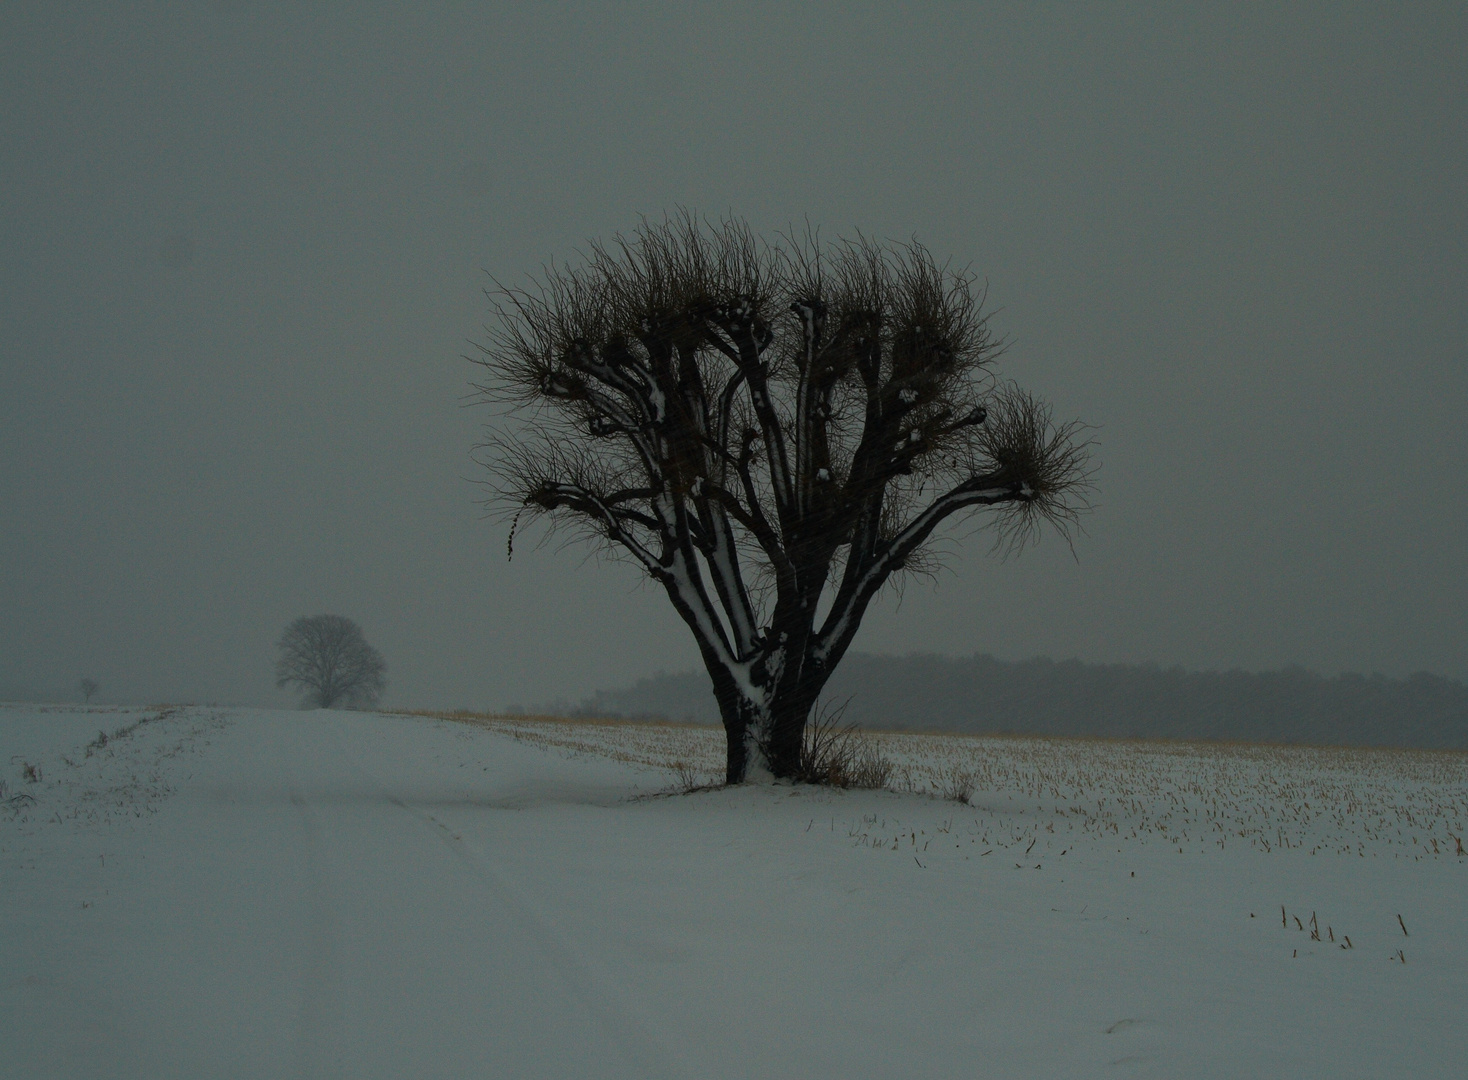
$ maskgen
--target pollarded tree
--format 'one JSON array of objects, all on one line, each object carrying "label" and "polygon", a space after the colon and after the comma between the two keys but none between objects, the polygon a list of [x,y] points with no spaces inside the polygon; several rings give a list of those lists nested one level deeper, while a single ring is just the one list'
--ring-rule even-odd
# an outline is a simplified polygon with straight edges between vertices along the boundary
[{"label": "pollarded tree", "polygon": [[921,245],[882,246],[863,239],[824,246],[812,238],[764,243],[738,220],[712,225],[686,215],[589,248],[584,266],[549,270],[528,289],[501,289],[494,297],[498,319],[478,360],[492,375],[476,390],[512,410],[481,450],[509,512],[519,515],[542,513],[631,560],[662,587],[694,637],[712,681],[727,737],[727,780],[734,784],[755,773],[798,776],[803,735],[812,706],[850,644],[871,601],[896,574],[929,568],[936,529],[976,510],[989,510],[999,545],[1021,545],[1048,522],[1068,537],[1085,502],[1089,473],[1080,424],[1053,424],[1047,405],[996,378],[991,367],[1003,344],[992,336],[973,277],[941,267]]},{"label": "pollarded tree", "polygon": [[337,615],[327,614],[298,618],[287,627],[278,642],[277,687],[295,685],[306,693],[306,701],[320,708],[330,708],[340,703],[353,707],[366,707],[375,703],[384,689],[386,665],[378,651],[366,641],[359,626],[353,620]]}]

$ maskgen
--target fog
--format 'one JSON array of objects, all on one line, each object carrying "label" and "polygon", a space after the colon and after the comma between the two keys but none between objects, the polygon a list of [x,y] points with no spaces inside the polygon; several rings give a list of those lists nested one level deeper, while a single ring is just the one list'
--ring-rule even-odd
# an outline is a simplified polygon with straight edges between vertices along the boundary
[{"label": "fog", "polygon": [[391,705],[483,708],[582,695],[698,664],[692,642],[665,599],[628,567],[522,541],[507,563],[505,526],[487,518],[471,450],[494,415],[466,404],[490,276],[514,285],[548,261],[676,207],[739,215],[769,234],[809,218],[824,234],[919,240],[988,280],[995,327],[1013,341],[1002,370],[1097,429],[1099,504],[1073,554],[1054,538],[1004,561],[976,534],[948,544],[950,571],[889,596],[867,617],[856,650],[1258,669],[1468,676],[1468,318],[1468,87],[1468,15],[1463,6],[922,5],[326,7],[162,4],[63,11],[51,4],[6,3],[0,16],[0,696],[72,697],[83,674],[100,681],[99,701],[289,702],[273,684],[274,640],[295,616],[333,611],[356,619],[387,661]]}]

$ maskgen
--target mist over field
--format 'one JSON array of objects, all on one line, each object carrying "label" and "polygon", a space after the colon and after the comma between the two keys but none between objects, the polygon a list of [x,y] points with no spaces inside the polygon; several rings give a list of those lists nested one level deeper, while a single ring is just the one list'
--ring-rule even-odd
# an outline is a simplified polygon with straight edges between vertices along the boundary
[{"label": "mist over field", "polygon": [[492,279],[517,286],[548,262],[575,264],[586,244],[678,208],[741,217],[766,236],[789,227],[923,244],[985,283],[1005,374],[1094,428],[1098,503],[1073,551],[1052,536],[1008,561],[989,557],[990,535],[960,531],[944,547],[948,571],[881,599],[853,646],[866,654],[1074,658],[1086,664],[1258,672],[1286,669],[1468,679],[1468,424],[1468,207],[1461,180],[1468,171],[1467,17],[1461,4],[1170,7],[1123,5],[486,6],[451,8],[184,5],[62,7],[16,1],[0,12],[0,697],[79,700],[78,679],[97,680],[96,702],[202,701],[289,707],[296,698],[273,685],[274,642],[292,619],[330,611],[354,619],[386,660],[388,704],[489,709],[590,694],[700,665],[684,625],[636,571],[523,535],[506,561],[507,528],[480,505],[486,473],[469,456],[496,414],[465,405]]},{"label": "mist over field", "polygon": [[[1272,672],[1196,672],[1137,665],[1091,665],[1040,658],[1009,663],[984,655],[962,658],[914,654],[903,658],[860,654],[849,656],[826,689],[827,708],[839,709],[843,720],[873,731],[911,730],[971,733],[1189,739],[1468,750],[1468,685],[1421,672],[1405,679],[1347,674],[1328,679],[1299,668]],[[653,717],[713,724],[719,714],[703,673],[657,674],[624,688],[597,693],[579,703],[555,702],[541,706],[548,711],[593,716]]]}]

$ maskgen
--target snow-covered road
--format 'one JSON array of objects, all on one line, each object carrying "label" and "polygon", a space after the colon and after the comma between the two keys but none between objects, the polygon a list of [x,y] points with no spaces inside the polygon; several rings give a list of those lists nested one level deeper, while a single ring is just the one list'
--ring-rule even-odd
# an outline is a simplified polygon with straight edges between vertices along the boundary
[{"label": "snow-covered road", "polygon": [[[1466,860],[1232,848],[1209,853],[1078,833],[1059,811],[1037,805],[1023,834],[1010,816],[910,794],[765,787],[650,798],[673,782],[669,772],[445,721],[365,714],[189,710],[88,713],[0,707],[6,795],[25,795],[0,820],[0,1074],[32,1077],[717,1077],[1456,1076],[1468,1074]],[[1450,781],[1435,799],[1456,807],[1464,793]],[[132,732],[101,744],[93,737],[143,720]]]}]

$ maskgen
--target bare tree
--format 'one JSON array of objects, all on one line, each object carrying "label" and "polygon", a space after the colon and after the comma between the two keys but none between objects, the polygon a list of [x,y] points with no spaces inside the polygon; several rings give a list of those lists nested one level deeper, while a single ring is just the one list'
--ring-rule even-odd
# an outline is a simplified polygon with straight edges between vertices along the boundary
[{"label": "bare tree", "polygon": [[89,677],[83,677],[78,684],[78,689],[84,694],[84,703],[89,703],[91,698],[100,688],[100,684],[95,680]]},{"label": "bare tree", "polygon": [[327,614],[298,618],[287,627],[278,642],[277,687],[295,685],[306,693],[306,702],[320,708],[330,708],[340,703],[353,707],[366,707],[375,703],[384,689],[386,665],[378,651],[366,642],[360,628],[353,620],[337,615]]},{"label": "bare tree", "polygon": [[480,450],[497,498],[511,515],[510,553],[521,514],[545,515],[634,563],[661,586],[694,636],[713,685],[727,737],[726,780],[738,783],[754,772],[799,777],[803,733],[813,704],[850,644],[873,597],[900,574],[934,569],[932,543],[939,526],[984,508],[999,548],[1020,547],[1048,522],[1069,540],[1089,489],[1088,453],[1079,423],[1054,424],[1046,404],[995,377],[991,365],[1004,346],[991,333],[974,276],[938,264],[920,244],[878,245],[863,238],[824,246],[812,234],[765,243],[739,220],[712,224],[684,215],[590,247],[582,267],[549,269],[528,287],[492,293],[497,320],[478,360],[492,375],[475,389],[508,412]]}]

